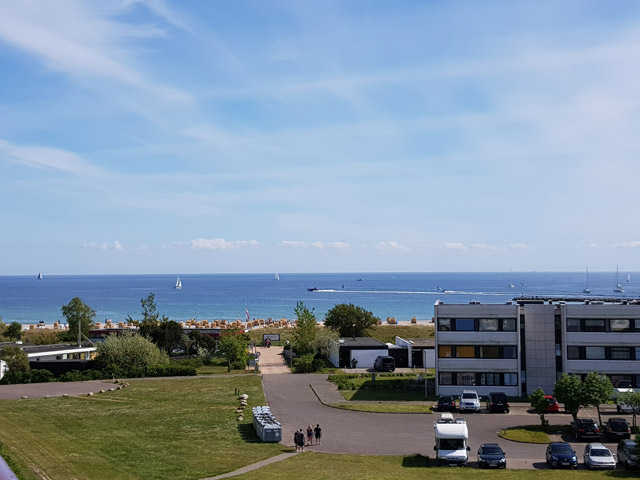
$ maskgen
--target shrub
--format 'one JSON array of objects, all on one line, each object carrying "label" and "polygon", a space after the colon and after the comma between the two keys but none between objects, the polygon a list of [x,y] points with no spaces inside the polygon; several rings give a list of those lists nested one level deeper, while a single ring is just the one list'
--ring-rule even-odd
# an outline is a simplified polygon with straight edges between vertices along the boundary
[{"label": "shrub", "polygon": [[55,375],[51,371],[43,369],[32,369],[30,373],[31,373],[30,378],[31,383],[41,383],[54,381]]},{"label": "shrub", "polygon": [[306,354],[294,359],[293,366],[296,373],[307,373],[312,371],[314,357],[313,354]]},{"label": "shrub", "polygon": [[247,363],[245,359],[244,358],[240,358],[235,360],[232,364],[232,369],[237,370],[244,370],[246,367]]},{"label": "shrub", "polygon": [[120,336],[110,336],[103,342],[98,344],[98,356],[96,360],[97,364],[106,372],[119,376],[123,376],[123,373],[136,369],[168,364],[168,359],[167,355],[159,350],[158,347],[149,340],[139,335],[124,334]]},{"label": "shrub", "polygon": [[61,374],[58,378],[59,381],[64,382],[72,382],[94,380],[109,378],[112,376],[110,373],[99,370],[88,369],[84,371],[74,370]]},{"label": "shrub", "polygon": [[171,360],[169,365],[186,366],[196,368],[196,369],[201,367],[205,364],[203,358],[182,358],[184,359]]}]

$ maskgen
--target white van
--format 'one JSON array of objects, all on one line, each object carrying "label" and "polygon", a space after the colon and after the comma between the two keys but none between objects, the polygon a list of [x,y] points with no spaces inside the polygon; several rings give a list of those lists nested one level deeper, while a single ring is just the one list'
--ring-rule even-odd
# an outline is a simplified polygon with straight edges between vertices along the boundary
[{"label": "white van", "polygon": [[468,431],[466,421],[461,418],[454,419],[452,413],[444,413],[439,420],[434,421],[435,439],[435,444],[436,458],[444,465],[466,465],[468,461],[470,448],[468,444]]}]

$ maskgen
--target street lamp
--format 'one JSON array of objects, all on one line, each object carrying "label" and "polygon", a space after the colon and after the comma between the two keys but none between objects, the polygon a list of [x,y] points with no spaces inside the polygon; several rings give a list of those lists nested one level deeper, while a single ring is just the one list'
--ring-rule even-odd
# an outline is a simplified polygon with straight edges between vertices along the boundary
[{"label": "street lamp", "polygon": [[355,341],[355,332],[356,324],[354,324],[356,323],[352,324],[352,340]]}]

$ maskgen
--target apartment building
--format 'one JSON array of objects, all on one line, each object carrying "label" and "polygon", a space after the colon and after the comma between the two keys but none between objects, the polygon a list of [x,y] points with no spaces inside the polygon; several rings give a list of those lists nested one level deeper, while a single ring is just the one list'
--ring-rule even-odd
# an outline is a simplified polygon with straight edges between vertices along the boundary
[{"label": "apartment building", "polygon": [[434,307],[434,319],[436,327],[436,389],[438,394],[459,394],[464,389],[472,387],[482,396],[492,391],[503,391],[510,396],[526,396],[539,387],[550,394],[557,379],[563,373],[582,375],[595,371],[608,375],[616,386],[620,381],[628,381],[635,387],[640,387],[640,302],[597,302],[591,301],[561,302],[550,299],[516,300],[502,304],[447,304],[437,301]]}]

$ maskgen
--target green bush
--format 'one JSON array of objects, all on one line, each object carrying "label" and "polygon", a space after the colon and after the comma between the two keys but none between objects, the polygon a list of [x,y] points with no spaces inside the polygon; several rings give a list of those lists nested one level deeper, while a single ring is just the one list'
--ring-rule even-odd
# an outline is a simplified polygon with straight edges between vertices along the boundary
[{"label": "green bush", "polygon": [[0,384],[4,385],[9,384],[15,384],[30,383],[30,371],[8,370],[0,381]]},{"label": "green bush", "polygon": [[204,358],[187,358],[172,360],[170,358],[170,365],[186,366],[196,368],[196,369],[202,367],[204,364]]},{"label": "green bush", "polygon": [[243,370],[245,369],[247,364],[246,359],[242,358],[240,358],[231,363],[232,369],[237,370]]},{"label": "green bush", "polygon": [[33,369],[29,372],[31,373],[30,378],[31,383],[39,383],[50,382],[55,380],[55,375],[51,371],[43,369]]},{"label": "green bush", "polygon": [[408,374],[398,373],[376,373],[376,380],[372,380],[372,374],[344,374],[330,375],[329,380],[336,384],[338,390],[357,390],[362,388],[367,389],[406,388],[412,388],[417,387],[422,388],[422,384],[416,382],[416,376],[412,373]]},{"label": "green bush", "polygon": [[301,356],[294,359],[293,363],[294,371],[297,373],[307,373],[313,371],[312,366],[313,368],[314,354],[307,354]]},{"label": "green bush", "polygon": [[61,382],[73,382],[93,380],[104,379],[112,377],[109,373],[99,370],[94,370],[90,369],[83,371],[73,370],[60,375],[57,379]]}]

